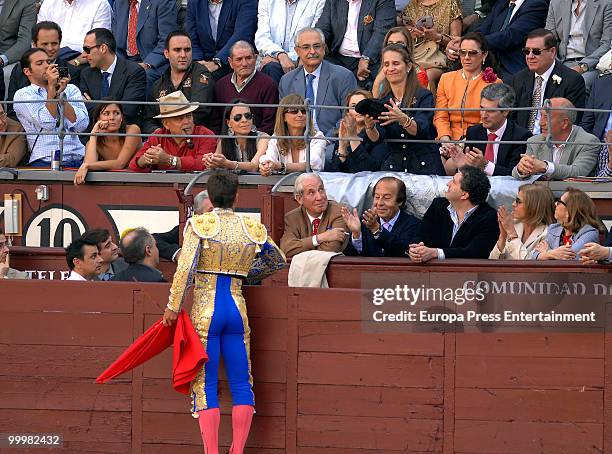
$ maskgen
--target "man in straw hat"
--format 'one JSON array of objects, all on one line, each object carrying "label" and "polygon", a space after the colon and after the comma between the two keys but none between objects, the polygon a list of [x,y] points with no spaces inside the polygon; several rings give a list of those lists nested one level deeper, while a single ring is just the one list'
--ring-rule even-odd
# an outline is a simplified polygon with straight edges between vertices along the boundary
[{"label": "man in straw hat", "polygon": [[[192,135],[214,135],[212,131],[203,126],[194,126],[193,112],[198,108],[197,104],[190,104],[184,94],[180,91],[176,91],[158,99],[160,103],[160,114],[155,117],[161,119],[163,127],[154,132],[132,159],[129,166],[130,170],[138,172],[149,172],[153,170],[174,170],[186,172],[200,171],[205,168],[202,159],[204,155],[215,151],[217,140],[212,137],[188,137]],[[173,135],[173,137],[162,137],[165,135]]]}]

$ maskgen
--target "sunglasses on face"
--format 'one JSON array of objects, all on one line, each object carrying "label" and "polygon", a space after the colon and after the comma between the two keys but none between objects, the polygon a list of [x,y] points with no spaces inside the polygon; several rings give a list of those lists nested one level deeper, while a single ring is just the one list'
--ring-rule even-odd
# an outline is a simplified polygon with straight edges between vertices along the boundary
[{"label": "sunglasses on face", "polygon": [[239,122],[243,117],[244,115],[245,120],[247,120],[249,121],[253,119],[253,115],[251,112],[247,112],[243,114],[235,114],[232,118],[235,122]]},{"label": "sunglasses on face", "polygon": [[540,56],[541,55],[543,51],[551,49],[549,48],[551,47],[542,49],[536,48],[528,48],[526,47],[522,49],[522,53],[526,56],[530,55],[530,53],[533,53],[533,55],[538,56]]},{"label": "sunglasses on face", "polygon": [[306,113],[306,109],[304,108],[290,108],[285,110],[285,113],[294,114],[294,115],[298,113],[298,112],[305,115]]},{"label": "sunglasses on face", "polygon": [[567,204],[563,201],[561,199],[557,199],[555,202],[557,205],[560,204],[566,207],[567,209]]},{"label": "sunglasses on face", "polygon": [[518,205],[522,203],[522,200],[521,199],[517,197],[514,201],[516,205]]},{"label": "sunglasses on face", "polygon": [[92,50],[101,46],[102,45],[95,45],[90,47],[88,46],[83,46],[83,50],[86,54],[90,54]]},{"label": "sunglasses on face", "polygon": [[479,50],[464,49],[460,49],[459,52],[462,58],[463,57],[475,57],[483,53]]}]

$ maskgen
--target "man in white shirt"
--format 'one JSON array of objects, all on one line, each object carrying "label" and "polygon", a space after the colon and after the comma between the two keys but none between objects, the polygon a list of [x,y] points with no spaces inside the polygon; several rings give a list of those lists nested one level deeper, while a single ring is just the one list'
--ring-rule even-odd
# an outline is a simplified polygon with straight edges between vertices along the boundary
[{"label": "man in white shirt", "polygon": [[66,280],[84,281],[88,281],[92,280],[101,272],[103,259],[98,251],[98,247],[94,240],[81,237],[72,242],[66,249],[66,258],[68,266],[70,270],[70,274]]},{"label": "man in white shirt", "polygon": [[[58,24],[63,32],[61,44],[60,57],[68,59],[74,59],[80,55],[83,50],[82,46],[86,34],[90,29],[101,28],[111,29],[112,10],[108,0],[45,0],[41,6],[38,16],[38,22],[45,21],[52,21]],[[78,59],[78,63],[84,63],[86,59]]]},{"label": "man in white shirt", "polygon": [[[578,125],[574,124],[576,120],[576,112],[573,105],[569,100],[562,98],[554,98],[550,100],[552,111],[549,119],[545,113],[540,120],[541,134],[532,137],[528,140],[526,152],[512,172],[512,176],[519,179],[524,179],[534,175],[542,175],[551,180],[559,180],[572,177],[587,176],[593,175],[597,164],[601,146],[598,138],[588,133]],[[551,151],[545,140],[550,130],[553,142],[562,142],[553,145]]]}]

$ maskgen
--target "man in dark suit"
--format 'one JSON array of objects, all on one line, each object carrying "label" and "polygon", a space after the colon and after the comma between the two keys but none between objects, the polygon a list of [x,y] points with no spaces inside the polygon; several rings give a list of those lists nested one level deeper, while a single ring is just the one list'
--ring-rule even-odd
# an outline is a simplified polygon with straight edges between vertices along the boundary
[{"label": "man in dark suit", "polygon": [[[310,100],[311,104],[331,106],[344,106],[348,95],[351,91],[357,88],[357,82],[352,72],[341,66],[332,64],[323,60],[325,53],[325,37],[319,29],[313,28],[305,28],[297,32],[295,49],[303,65],[285,74],[281,79],[279,86],[279,95],[280,99],[291,93],[296,93]],[[343,110],[335,109],[315,109],[313,118],[316,129],[320,130],[327,136],[331,136],[343,114]]]},{"label": "man in dark suit", "polygon": [[252,0],[211,0],[207,1],[190,1],[188,5],[185,28],[191,37],[193,45],[193,59],[205,65],[217,80],[229,72],[228,61],[231,46],[236,42],[242,40],[253,44],[257,21],[257,2]]},{"label": "man in dark suit", "polygon": [[175,0],[141,0],[138,4],[137,0],[116,0],[113,5],[112,31],[117,43],[117,52],[119,56],[138,63],[146,70],[147,78],[147,93],[155,82],[165,70],[168,64],[163,53],[166,36],[177,27],[177,9]]},{"label": "man in dark suit", "polygon": [[[39,48],[45,50],[51,63],[58,64],[59,67],[67,67],[70,75],[70,83],[79,86],[80,72],[82,67],[78,67],[59,57],[61,38],[62,40],[62,32],[60,27],[57,23],[48,21],[43,21],[35,24],[32,30],[32,47]],[[13,68],[10,77],[6,100],[12,101],[17,90],[30,85],[30,81],[25,75],[21,68],[21,64],[18,61]],[[16,119],[16,115],[11,102],[8,107],[7,113],[9,117]]]},{"label": "man in dark suit", "polygon": [[33,26],[36,22],[36,8],[34,0],[5,0],[0,13],[0,68],[3,68],[5,74],[0,74],[0,101],[4,100],[5,88],[8,84],[10,75],[12,68],[12,64],[18,61],[26,50],[30,48],[31,31]]},{"label": "man in dark suit", "polygon": [[[177,262],[180,255],[180,237],[179,227],[178,225],[169,231],[162,233],[154,233],[153,236],[157,243],[159,251],[161,257],[170,261]],[[201,214],[212,211],[213,206],[208,197],[208,192],[204,189],[194,197],[193,204],[193,210],[194,214]]]},{"label": "man in dark suit", "polygon": [[377,74],[380,60],[380,52],[386,32],[395,25],[395,5],[393,0],[364,0],[357,2],[326,0],[324,8],[316,26],[323,32],[329,52],[327,59],[335,64],[343,66],[352,71],[360,82],[365,85],[367,81],[371,82]]},{"label": "man in dark suit", "polygon": [[[99,100],[103,98],[110,98],[117,101],[135,101],[142,102],[146,101],[145,91],[146,77],[145,70],[136,63],[117,57],[116,52],[116,41],[110,30],[102,28],[90,30],[85,36],[83,48],[90,66],[82,71],[80,78],[80,89],[85,100]],[[128,124],[140,124],[141,106],[137,104],[127,104],[122,106]],[[95,120],[91,112],[98,106],[93,103],[86,103],[92,125]]]},{"label": "man in dark suit", "polygon": [[486,202],[490,188],[490,183],[485,173],[480,169],[469,166],[463,166],[453,177],[447,186],[447,191],[444,198],[435,198],[422,219],[419,244],[410,244],[409,255],[410,259],[416,262],[426,262],[432,259],[459,258],[488,258],[499,236],[499,228],[496,211]]},{"label": "man in dark suit", "polygon": [[343,219],[340,206],[335,202],[328,200],[323,182],[317,174],[311,173],[303,173],[296,178],[294,185],[294,193],[295,199],[300,206],[286,214],[284,221],[285,226],[283,235],[280,242],[280,248],[288,258],[305,251],[316,250],[342,252],[348,243],[347,227]]},{"label": "man in dark suit", "polygon": [[144,228],[136,228],[125,235],[121,240],[121,249],[125,260],[129,265],[126,269],[116,274],[111,281],[117,281],[158,282],[167,282],[160,271],[156,268],[159,264],[159,252],[154,237]]},{"label": "man in dark suit", "polygon": [[[488,45],[489,51],[493,52],[501,70],[501,76],[504,81],[509,82],[513,75],[525,68],[525,61],[521,52],[524,36],[534,29],[544,26],[548,11],[548,0],[497,0],[491,11],[483,22],[476,30],[484,34]],[[458,60],[459,53],[460,38],[452,40],[446,48],[447,57],[452,60]]]},{"label": "man in dark suit", "polygon": [[[466,139],[467,143],[464,152],[452,157],[458,167],[469,165],[483,169],[488,176],[504,176],[511,175],[512,170],[518,163],[526,150],[526,143],[518,144],[504,143],[510,141],[525,141],[532,136],[531,132],[519,126],[508,118],[510,111],[488,110],[499,108],[513,108],[515,103],[515,94],[513,88],[505,84],[491,84],[483,89],[481,93],[481,124],[472,126],[467,129]],[[470,144],[474,141],[493,141],[497,143],[481,144]],[[463,160],[457,158],[464,155]]]},{"label": "man in dark suit", "polygon": [[[556,48],[557,42],[555,36],[550,31],[541,28],[532,31],[527,36],[524,50],[527,68],[517,73],[513,78],[512,85],[517,95],[517,107],[542,107],[544,100],[554,98],[567,98],[576,108],[583,108],[586,100],[586,92],[584,80],[580,74],[556,60],[557,53]],[[535,135],[540,133],[539,121],[541,117],[541,110],[517,110],[515,120],[519,125],[529,130]],[[578,120],[582,117],[579,111]]]},{"label": "man in dark suit", "polygon": [[[612,110],[612,73],[607,73],[602,76],[593,83],[590,95],[586,105],[586,109],[591,109]],[[583,129],[597,137],[601,142],[609,142],[606,138],[606,134],[612,134],[612,112],[599,112],[585,111],[583,116],[581,125]],[[595,175],[602,176],[612,177],[612,163],[609,156],[609,150],[610,146],[602,146]]]},{"label": "man in dark suit", "polygon": [[88,239],[96,243],[98,248],[98,254],[102,259],[101,268],[95,280],[105,281],[109,281],[113,276],[126,269],[128,266],[124,259],[119,256],[119,248],[114,242],[110,232],[106,229],[94,229],[88,231],[83,234],[83,238]]},{"label": "man in dark suit", "polygon": [[346,207],[342,207],[342,215],[351,233],[351,240],[345,251],[345,255],[359,255],[369,257],[403,257],[410,244],[414,242],[418,234],[420,222],[417,218],[404,212],[406,199],[406,188],[403,181],[394,177],[382,177],[373,188],[373,205],[371,209],[365,211],[361,223],[356,209],[351,213]]}]

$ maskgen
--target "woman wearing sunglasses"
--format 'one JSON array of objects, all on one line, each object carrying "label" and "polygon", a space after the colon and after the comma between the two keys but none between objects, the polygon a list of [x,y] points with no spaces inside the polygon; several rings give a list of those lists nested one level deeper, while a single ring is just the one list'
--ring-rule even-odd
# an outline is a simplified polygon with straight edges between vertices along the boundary
[{"label": "woman wearing sunglasses", "polygon": [[310,146],[310,168],[315,171],[323,171],[326,141],[322,132],[315,132],[312,120],[309,128],[306,132],[307,111],[304,100],[299,94],[289,94],[280,101],[277,112],[273,138],[269,140],[266,152],[259,158],[259,171],[264,176],[268,176],[274,173],[284,174],[294,172],[304,172],[306,168],[306,143],[303,136],[311,137]]},{"label": "woman wearing sunglasses", "polygon": [[[97,105],[93,113],[95,123],[92,129],[92,133],[86,146],[84,160],[74,177],[74,184],[79,185],[85,183],[87,173],[91,170],[97,171],[106,170],[119,170],[127,168],[133,156],[140,148],[142,143],[140,137],[112,135],[97,136],[99,133],[114,134],[141,134],[139,126],[134,124],[126,125],[123,107],[117,103],[106,104],[102,103]],[[103,101],[110,101],[110,98],[104,98]]]},{"label": "woman wearing sunglasses", "polygon": [[489,259],[520,260],[528,259],[537,245],[546,238],[548,225],[554,221],[554,198],[550,189],[546,186],[530,184],[526,184],[519,187],[518,195],[512,205],[512,213],[508,213],[504,205],[498,209],[498,220],[500,235],[496,245],[490,254]]},{"label": "woman wearing sunglasses", "polygon": [[533,252],[531,258],[539,260],[580,260],[578,253],[588,242],[599,243],[599,234],[605,232],[605,228],[597,216],[594,202],[586,193],[578,189],[569,187],[566,191],[555,203],[554,216],[557,222],[549,226],[545,241],[541,242]]},{"label": "woman wearing sunglasses", "polygon": [[258,131],[254,123],[254,117],[250,108],[244,100],[238,99],[233,101],[233,105],[227,106],[224,112],[221,135],[236,136],[219,139],[215,153],[206,154],[203,159],[206,168],[223,168],[235,171],[258,172],[259,158],[264,154],[267,148],[269,137],[266,133]]},{"label": "woman wearing sunglasses", "polygon": [[481,33],[473,32],[467,34],[461,39],[460,52],[461,69],[443,74],[438,85],[436,108],[452,108],[457,110],[449,111],[436,111],[434,118],[434,123],[437,130],[437,139],[443,142],[453,140],[460,140],[465,136],[467,128],[480,123],[480,111],[464,111],[465,107],[478,109],[480,105],[480,95],[483,88],[492,83],[502,83],[491,67],[492,58],[489,54],[485,38]]}]

